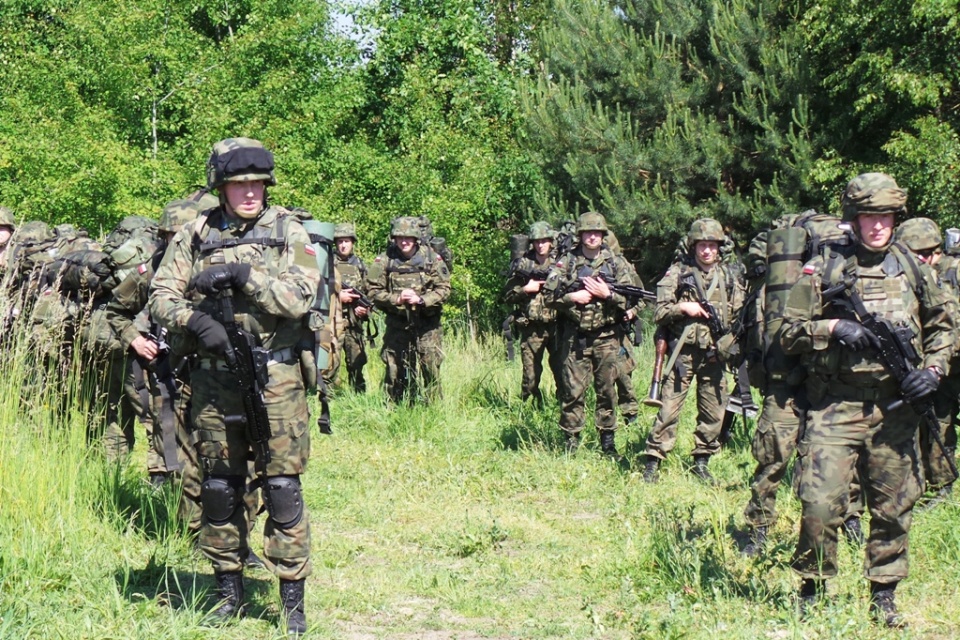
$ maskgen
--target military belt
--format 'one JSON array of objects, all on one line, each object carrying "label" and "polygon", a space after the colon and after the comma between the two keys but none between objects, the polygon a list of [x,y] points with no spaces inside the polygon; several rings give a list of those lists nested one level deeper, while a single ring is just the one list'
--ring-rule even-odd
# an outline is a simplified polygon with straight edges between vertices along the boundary
[{"label": "military belt", "polygon": [[[232,370],[224,359],[203,357],[198,359],[196,367],[203,370],[228,372]],[[271,351],[267,364],[268,367],[276,364],[283,363],[293,360],[297,353],[293,347],[288,347],[282,349]]]},{"label": "military belt", "polygon": [[884,383],[878,386],[851,385],[832,379],[824,382],[825,386],[825,391],[828,396],[847,400],[869,402],[875,402],[883,400],[893,400],[899,397],[898,385],[894,382]]}]

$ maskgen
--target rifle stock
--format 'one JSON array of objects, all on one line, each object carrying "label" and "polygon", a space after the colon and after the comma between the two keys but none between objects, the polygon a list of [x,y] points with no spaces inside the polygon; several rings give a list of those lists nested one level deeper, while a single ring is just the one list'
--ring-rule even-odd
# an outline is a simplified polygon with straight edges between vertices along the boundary
[{"label": "rifle stock", "polygon": [[661,388],[663,373],[663,367],[669,343],[669,336],[667,328],[660,326],[654,334],[655,348],[655,359],[653,373],[648,396],[643,402],[646,406],[650,406],[659,408],[662,407],[661,394]]}]

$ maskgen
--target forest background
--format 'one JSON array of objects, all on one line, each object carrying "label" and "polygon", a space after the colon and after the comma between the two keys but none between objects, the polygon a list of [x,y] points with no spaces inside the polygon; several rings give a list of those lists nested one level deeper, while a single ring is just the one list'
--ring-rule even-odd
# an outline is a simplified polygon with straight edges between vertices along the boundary
[{"label": "forest background", "polygon": [[130,213],[157,217],[163,205],[204,181],[203,168],[213,142],[228,136],[256,136],[276,153],[279,185],[270,193],[274,203],[308,208],[318,219],[357,223],[360,253],[369,259],[382,248],[391,217],[427,214],[455,252],[454,304],[470,300],[475,317],[491,319],[507,259],[508,238],[538,218],[558,223],[588,209],[605,214],[646,282],[655,282],[691,220],[707,215],[721,220],[742,245],[771,218],[811,207],[836,213],[839,191],[851,177],[865,170],[888,170],[910,193],[911,214],[934,217],[943,227],[960,224],[956,204],[960,199],[960,21],[957,0],[850,2],[843,0],[382,0],[340,5],[314,0],[6,0],[0,4],[0,200],[21,218],[80,224],[97,234]]}]

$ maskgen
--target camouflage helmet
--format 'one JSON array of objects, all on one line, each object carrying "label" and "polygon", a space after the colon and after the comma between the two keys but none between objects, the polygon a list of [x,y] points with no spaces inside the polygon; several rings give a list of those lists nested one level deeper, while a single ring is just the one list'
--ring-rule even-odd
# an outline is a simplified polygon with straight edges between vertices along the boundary
[{"label": "camouflage helmet", "polygon": [[411,216],[402,216],[393,220],[391,228],[391,237],[411,237],[419,239],[421,234],[419,219]]},{"label": "camouflage helmet", "polygon": [[215,144],[207,164],[207,186],[211,189],[217,189],[227,182],[240,182],[261,180],[268,186],[276,185],[273,154],[264,148],[261,142],[248,138],[228,138]]},{"label": "camouflage helmet", "polygon": [[335,225],[333,238],[336,240],[343,238],[348,238],[356,241],[357,239],[354,223],[347,222],[343,223],[339,223]]},{"label": "camouflage helmet", "polygon": [[706,241],[711,241],[716,242],[722,245],[727,239],[726,235],[722,226],[717,220],[709,218],[704,218],[693,221],[687,236],[687,247],[692,251],[695,247],[697,242]]},{"label": "camouflage helmet", "polygon": [[200,212],[201,211],[218,207],[220,203],[217,196],[204,187],[197,190],[189,194],[186,198],[198,204]]},{"label": "camouflage helmet", "polygon": [[555,236],[555,232],[550,227],[549,223],[543,221],[539,221],[533,223],[530,227],[527,235],[529,241],[533,241],[547,239],[553,240]]},{"label": "camouflage helmet", "polygon": [[9,227],[10,229],[14,229],[16,225],[14,212],[8,207],[0,206],[0,227]]},{"label": "camouflage helmet", "polygon": [[579,217],[576,230],[578,234],[588,231],[602,231],[605,235],[609,230],[604,216],[596,212],[586,212]]},{"label": "camouflage helmet", "polygon": [[853,221],[859,214],[871,214],[902,213],[906,211],[907,192],[900,188],[892,177],[883,173],[865,173],[859,175],[849,182],[841,197],[842,219],[848,222]]},{"label": "camouflage helmet", "polygon": [[159,221],[158,228],[161,233],[177,233],[185,223],[196,219],[200,211],[204,210],[202,204],[191,199],[178,199],[170,202],[165,206]]},{"label": "camouflage helmet", "polygon": [[896,230],[896,240],[905,245],[911,252],[918,253],[938,249],[942,246],[942,235],[938,226],[932,219],[921,217],[905,220]]}]

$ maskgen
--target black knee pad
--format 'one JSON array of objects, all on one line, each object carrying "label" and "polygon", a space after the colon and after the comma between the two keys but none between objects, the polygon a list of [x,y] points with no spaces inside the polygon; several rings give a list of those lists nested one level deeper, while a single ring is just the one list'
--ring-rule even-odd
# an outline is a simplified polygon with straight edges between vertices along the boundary
[{"label": "black knee pad", "polygon": [[230,521],[237,509],[243,502],[245,478],[241,476],[212,476],[205,479],[201,486],[201,500],[203,511],[210,523],[216,525],[223,525]]},{"label": "black knee pad", "polygon": [[270,517],[278,528],[287,529],[295,526],[302,520],[304,509],[299,476],[276,476],[268,477],[263,487],[265,493],[264,497]]}]

